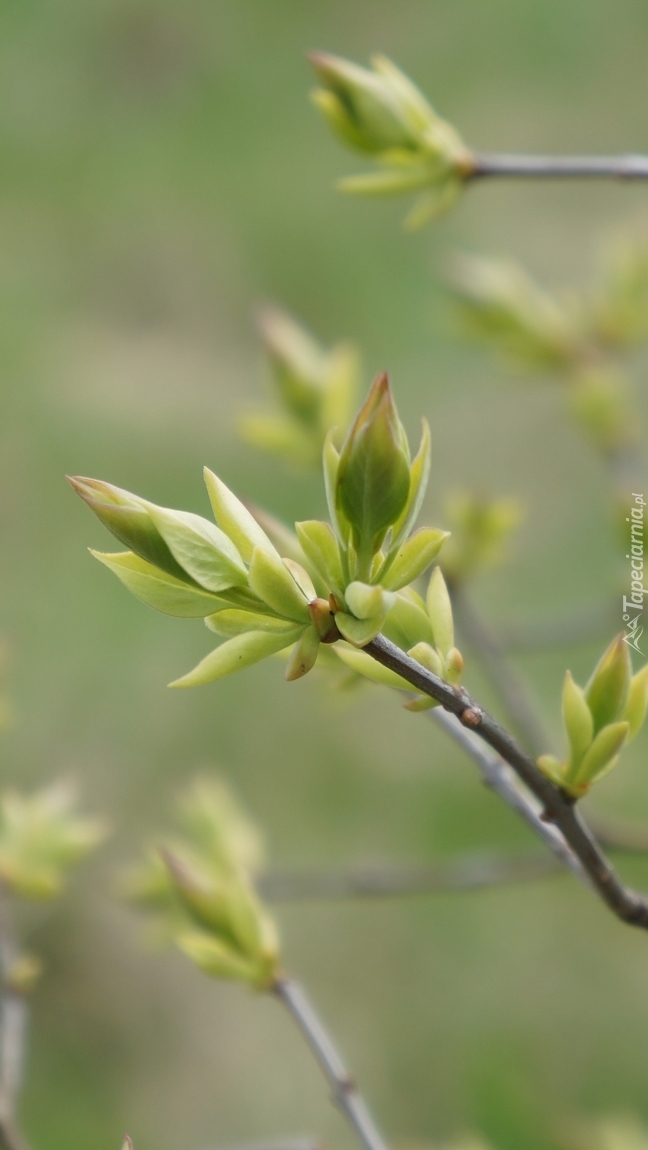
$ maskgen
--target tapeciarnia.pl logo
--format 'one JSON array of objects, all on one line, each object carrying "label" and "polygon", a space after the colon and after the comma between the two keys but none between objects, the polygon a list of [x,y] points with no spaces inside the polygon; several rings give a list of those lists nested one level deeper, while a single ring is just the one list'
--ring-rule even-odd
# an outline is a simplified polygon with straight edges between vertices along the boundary
[{"label": "tapeciarnia.pl logo", "polygon": [[643,597],[647,592],[643,585],[644,559],[644,510],[646,506],[643,494],[632,493],[634,503],[626,520],[630,525],[630,552],[625,556],[631,562],[631,597],[623,596],[623,621],[627,630],[623,637],[626,643],[640,653],[639,641],[643,632],[640,622],[644,604]]}]

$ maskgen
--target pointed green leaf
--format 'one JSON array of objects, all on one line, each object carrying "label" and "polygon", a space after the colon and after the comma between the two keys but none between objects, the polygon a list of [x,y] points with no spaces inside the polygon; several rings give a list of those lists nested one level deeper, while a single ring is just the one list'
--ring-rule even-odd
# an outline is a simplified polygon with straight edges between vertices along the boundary
[{"label": "pointed green leaf", "polygon": [[423,642],[419,642],[407,652],[411,658],[415,659],[419,663],[438,677],[443,677],[443,666],[440,658],[437,652],[430,644]]},{"label": "pointed green leaf", "polygon": [[333,591],[337,588],[340,593],[343,586],[343,577],[338,544],[334,534],[329,524],[319,521],[304,521],[295,524],[298,539],[305,556],[315,569],[329,590]]},{"label": "pointed green leaf", "polygon": [[246,668],[282,650],[296,642],[300,635],[302,628],[297,627],[291,631],[280,634],[253,631],[240,634],[224,643],[209,654],[189,673],[168,685],[172,687],[191,687],[209,683]]},{"label": "pointed green leaf", "polygon": [[275,549],[266,534],[245,506],[212,471],[205,467],[204,479],[217,523],[234,544],[244,560],[249,563],[255,548],[276,554]]},{"label": "pointed green leaf", "polygon": [[388,614],[383,629],[385,635],[405,651],[422,641],[432,644],[434,640],[431,623],[423,602],[420,597],[412,593],[408,589],[396,594],[395,602]]},{"label": "pointed green leaf", "polygon": [[562,715],[570,746],[570,760],[568,774],[569,778],[576,777],[581,760],[592,742],[594,731],[593,719],[583,691],[574,681],[570,671],[565,673],[562,697]]},{"label": "pointed green leaf", "polygon": [[290,655],[285,674],[286,681],[293,681],[302,677],[310,671],[315,664],[320,647],[320,636],[314,625],[305,628]]},{"label": "pointed green leaf", "polygon": [[593,717],[595,734],[605,726],[618,720],[627,702],[632,672],[630,654],[622,635],[618,635],[607,648],[597,665],[585,688],[585,697]]},{"label": "pointed green leaf", "polygon": [[445,657],[454,646],[454,630],[452,608],[450,599],[442,572],[440,567],[435,567],[431,577],[428,589],[426,603],[434,637],[434,644]]},{"label": "pointed green leaf", "polygon": [[225,638],[231,638],[244,632],[253,631],[277,634],[285,634],[293,631],[295,626],[294,622],[272,615],[259,614],[239,609],[225,609],[204,619],[207,627],[215,633]]},{"label": "pointed green leaf", "polygon": [[345,588],[344,596],[347,604],[353,614],[356,618],[364,620],[386,615],[395,602],[395,594],[385,591],[380,587],[371,585],[358,581],[354,581]]},{"label": "pointed green leaf", "polygon": [[247,586],[247,572],[238,550],[227,535],[216,526],[198,515],[149,505],[149,512],[153,521],[178,563],[195,581],[208,590],[216,593],[233,586]]},{"label": "pointed green leaf", "polygon": [[379,575],[378,582],[387,589],[396,591],[410,584],[432,564],[450,533],[442,530],[423,528],[408,538],[400,547],[384,575]]},{"label": "pointed green leaf", "polygon": [[294,580],[298,588],[304,597],[307,603],[313,602],[317,597],[317,593],[312,580],[308,573],[300,563],[290,558],[283,558],[282,562]]},{"label": "pointed green leaf", "polygon": [[245,958],[232,947],[228,946],[219,939],[199,931],[187,931],[179,934],[176,939],[176,945],[195,965],[205,973],[213,977],[240,981],[255,985],[259,982],[259,967],[257,963]]},{"label": "pointed green leaf", "polygon": [[643,725],[648,704],[648,663],[632,678],[627,701],[621,718],[629,723],[628,742],[636,736]]},{"label": "pointed green leaf", "polygon": [[629,728],[628,722],[617,722],[608,725],[600,730],[582,760],[575,781],[577,786],[581,786],[592,782],[599,777],[608,765],[617,755],[626,740]]},{"label": "pointed green leaf", "polygon": [[433,175],[429,166],[422,165],[418,168],[400,169],[382,169],[372,172],[343,178],[338,180],[336,185],[339,190],[348,194],[357,195],[396,195],[425,188],[429,185]]},{"label": "pointed green leaf", "polygon": [[131,552],[114,553],[110,554],[91,551],[92,555],[116,574],[125,586],[143,603],[163,613],[182,618],[198,618],[211,615],[221,607],[229,606],[228,602],[200,588],[177,579]]},{"label": "pointed green leaf", "polygon": [[81,477],[68,477],[75,491],[108,529],[129,549],[148,562],[179,579],[190,581],[184,570],[177,562],[153,521],[149,512],[150,504],[129,492],[102,481]]},{"label": "pointed green leaf", "polygon": [[555,785],[563,787],[564,783],[564,765],[554,756],[548,754],[540,756],[537,760],[537,764],[543,774],[551,780]]},{"label": "pointed green leaf", "polygon": [[340,457],[333,442],[333,437],[336,429],[331,429],[326,437],[323,450],[323,471],[327,504],[333,530],[343,546],[347,546],[350,535],[350,526],[344,514],[337,504],[337,479]]},{"label": "pointed green leaf", "polygon": [[311,621],[306,598],[298,586],[282,560],[276,555],[260,549],[254,549],[249,570],[249,585],[253,592],[278,614],[284,617],[307,623]]},{"label": "pointed green leaf", "polygon": [[338,628],[343,637],[354,646],[362,647],[369,643],[380,631],[384,622],[385,616],[381,615],[377,617],[362,620],[344,612],[336,612],[335,621]]},{"label": "pointed green leaf", "polygon": [[431,452],[430,432],[427,420],[422,419],[422,435],[419,449],[410,467],[410,490],[406,505],[401,515],[394,525],[392,536],[392,550],[400,545],[410,532],[415,523],[421,508],[427,487],[429,476]]},{"label": "pointed green leaf", "polygon": [[357,673],[370,680],[381,685],[406,691],[411,691],[411,685],[405,680],[389,669],[381,665],[369,655],[362,651],[337,643],[333,649],[342,662]]}]

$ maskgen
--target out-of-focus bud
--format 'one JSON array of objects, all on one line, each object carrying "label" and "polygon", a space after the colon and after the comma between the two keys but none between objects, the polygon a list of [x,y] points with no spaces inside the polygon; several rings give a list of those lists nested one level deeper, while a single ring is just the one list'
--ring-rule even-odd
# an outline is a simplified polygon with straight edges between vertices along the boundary
[{"label": "out-of-focus bud", "polygon": [[625,236],[610,246],[604,257],[600,282],[592,307],[592,324],[595,337],[614,348],[622,348],[635,345],[645,339],[648,334],[648,243],[645,237]]},{"label": "out-of-focus bud", "polygon": [[98,820],[80,817],[76,812],[76,796],[73,788],[64,783],[58,783],[26,797],[10,790],[0,795],[0,879],[8,891],[21,897],[38,900],[46,900],[60,896],[68,870],[99,844],[106,835],[105,825]]},{"label": "out-of-focus bud", "polygon": [[258,835],[222,783],[215,784],[202,780],[194,785],[180,807],[185,835],[162,847],[158,854],[164,865],[161,872],[159,862],[145,864],[143,874],[130,881],[130,894],[135,900],[163,914],[170,938],[194,963],[211,976],[238,980],[265,989],[272,983],[278,961],[278,941],[274,925],[259,901],[253,887],[252,876],[260,861]]},{"label": "out-of-focus bud", "polygon": [[566,305],[560,303],[536,284],[519,265],[508,261],[499,261],[463,255],[454,259],[448,279],[466,332],[474,338],[489,344],[517,366],[537,370],[570,370],[579,363],[582,343],[582,334],[577,320]]},{"label": "out-of-focus bud", "polygon": [[448,503],[447,514],[452,530],[451,540],[444,548],[441,564],[447,579],[455,586],[472,578],[482,570],[497,565],[505,555],[506,543],[523,518],[524,512],[519,501],[512,499],[494,499],[482,494],[467,492],[455,495]]},{"label": "out-of-focus bud", "polygon": [[128,1134],[125,1134],[122,1146],[122,1150],[133,1150],[133,1144],[132,1140]]},{"label": "out-of-focus bud", "polygon": [[445,658],[454,647],[454,629],[452,607],[446,584],[441,569],[437,565],[431,576],[426,599],[427,610],[432,626],[435,646]]},{"label": "out-of-focus bud", "polygon": [[340,190],[362,195],[391,195],[418,191],[423,193],[405,223],[411,228],[419,227],[450,207],[459,195],[464,179],[472,174],[474,161],[455,129],[438,115],[415,85],[390,61],[382,56],[373,57],[370,71],[340,57],[315,52],[310,58],[322,87],[314,92],[313,99],[333,130],[347,146],[374,157],[381,166],[378,171],[340,180]]},{"label": "out-of-focus bud", "polygon": [[387,376],[385,372],[377,377],[363,406],[357,416],[341,451],[337,472],[336,503],[351,527],[353,543],[358,559],[357,576],[362,580],[368,580],[374,555],[379,550],[387,531],[397,520],[406,505],[410,489],[410,460],[407,440],[393,401]]},{"label": "out-of-focus bud", "polygon": [[37,957],[31,954],[24,953],[18,956],[10,965],[4,973],[3,980],[4,987],[12,994],[27,997],[32,994],[43,972],[43,964]]},{"label": "out-of-focus bud", "polygon": [[608,365],[580,369],[570,383],[569,397],[572,413],[597,450],[609,455],[635,444],[639,436],[639,415],[631,407],[629,382],[618,368]]},{"label": "out-of-focus bud", "polygon": [[244,417],[240,425],[242,436],[254,446],[281,456],[294,463],[311,466],[319,462],[325,437],[330,428],[336,427],[342,434],[347,427],[353,411],[357,387],[358,355],[350,344],[340,344],[328,351],[317,343],[309,332],[283,311],[269,306],[259,313],[258,326],[271,366],[280,410],[279,414],[254,412]]}]

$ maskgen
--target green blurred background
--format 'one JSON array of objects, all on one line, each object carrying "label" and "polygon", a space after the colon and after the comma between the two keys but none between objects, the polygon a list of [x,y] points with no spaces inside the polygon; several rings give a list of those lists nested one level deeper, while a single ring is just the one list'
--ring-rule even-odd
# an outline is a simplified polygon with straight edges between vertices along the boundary
[{"label": "green blurred background", "polygon": [[[139,920],[115,898],[115,872],[168,817],[174,795],[197,769],[220,769],[265,829],[272,861],[284,865],[337,865],[374,859],[433,860],[483,848],[532,849],[531,835],[479,784],[473,767],[422,718],[408,715],[387,691],[337,697],[317,673],[288,688],[273,661],[211,688],[169,694],[164,686],[210,649],[202,624],[168,619],[143,608],[84,551],[109,539],[65,485],[64,472],[99,476],[167,505],[208,511],[200,470],[206,462],[237,490],[292,520],[321,513],[320,483],[264,460],[236,442],[234,419],[267,383],[250,316],[260,300],[274,299],[298,314],[327,341],[349,336],[362,345],[366,383],[377,369],[389,368],[402,415],[414,438],[421,413],[433,426],[434,463],[425,519],[438,523],[445,494],[468,485],[524,499],[530,512],[507,567],[481,580],[476,596],[494,620],[572,609],[611,591],[619,556],[608,524],[606,480],[599,463],[566,419],[556,387],[521,385],[489,358],[454,341],[440,278],[443,262],[454,249],[516,256],[551,285],[587,282],[600,237],[648,212],[646,187],[499,184],[474,188],[451,216],[414,238],[401,232],[402,203],[347,201],[332,191],[333,179],[358,167],[331,139],[308,101],[307,49],[319,47],[363,60],[380,49],[407,70],[469,141],[481,149],[616,151],[648,149],[648,8],[639,0],[362,0],[260,1],[6,0],[0,20],[0,629],[12,642],[11,690],[16,720],[3,742],[3,779],[28,787],[62,774],[79,779],[86,807],[110,815],[115,833],[32,940],[48,967],[35,999],[23,1113],[28,1134],[41,1150],[114,1150],[127,1128],[138,1150],[197,1150],[270,1136],[312,1134],[337,1147],[351,1144],[316,1071],[277,1005],[199,976],[181,956],[143,949]],[[393,1142],[419,1145],[478,1128],[501,1150],[560,1146],[563,1125],[580,1116],[632,1110],[648,1121],[648,942],[620,924],[571,878],[511,888],[372,904],[295,906],[279,912],[288,967],[310,987]],[[597,789],[591,808],[648,819],[645,732],[614,777]],[[566,664],[582,679],[602,645],[526,656],[521,665],[539,690],[547,719],[558,734],[560,681]],[[648,861],[621,864],[631,881],[648,885]],[[470,669],[467,682],[492,703],[486,684]]]}]

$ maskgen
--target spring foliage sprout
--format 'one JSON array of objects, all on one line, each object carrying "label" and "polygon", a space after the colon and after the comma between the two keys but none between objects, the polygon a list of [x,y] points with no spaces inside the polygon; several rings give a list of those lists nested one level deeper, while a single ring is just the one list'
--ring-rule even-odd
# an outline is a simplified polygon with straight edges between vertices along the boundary
[{"label": "spring foliage sprout", "polygon": [[313,100],[336,135],[349,147],[373,159],[377,170],[341,180],[338,186],[347,193],[374,196],[419,193],[406,221],[406,228],[417,229],[454,206],[465,180],[474,171],[472,158],[455,129],[438,115],[412,81],[384,56],[373,56],[370,70],[331,54],[313,53],[310,58],[320,86],[313,92]]},{"label": "spring foliage sprout", "polygon": [[224,782],[199,778],[178,802],[177,811],[182,832],[149,851],[146,861],[127,878],[126,892],[132,902],[155,913],[165,936],[205,973],[214,977],[244,982],[260,989],[271,986],[276,975],[279,956],[278,938],[274,923],[260,903],[254,890],[253,879],[261,865],[263,856],[260,838],[256,829],[246,817]]},{"label": "spring foliage sprout", "polygon": [[326,434],[333,426],[343,433],[348,428],[356,401],[358,378],[358,356],[352,344],[342,342],[329,350],[322,347],[307,330],[292,317],[275,306],[268,306],[258,313],[257,326],[270,366],[278,411],[250,411],[239,421],[242,438],[256,448],[283,458],[299,466],[319,465]]},{"label": "spring foliage sprout", "polygon": [[102,841],[107,832],[103,821],[77,814],[75,790],[68,783],[59,782],[26,797],[11,789],[0,795],[0,882],[5,890],[22,898],[48,901],[62,894],[67,873]]},{"label": "spring foliage sprout", "polygon": [[587,793],[593,783],[605,776],[617,764],[620,750],[639,732],[645,719],[648,700],[648,663],[633,676],[629,648],[620,634],[611,643],[597,664],[585,688],[578,687],[569,671],[565,674],[562,698],[562,715],[569,748],[567,758],[561,762],[552,755],[540,756],[538,764],[545,774],[572,798],[578,798]]},{"label": "spring foliage sprout", "polygon": [[610,246],[602,260],[598,279],[592,292],[552,295],[537,284],[516,262],[462,255],[453,261],[449,281],[464,331],[470,338],[490,347],[518,370],[549,375],[565,386],[571,412],[596,448],[608,456],[636,445],[639,422],[627,373],[620,359],[648,338],[648,244],[623,238]]},{"label": "spring foliage sprout", "polygon": [[206,469],[205,478],[217,525],[192,513],[165,509],[102,481],[76,477],[70,482],[98,517],[131,550],[115,554],[93,553],[142,601],[166,614],[200,618],[225,641],[173,686],[190,687],[215,680],[290,648],[285,677],[290,681],[306,674],[314,665],[321,647],[344,638],[352,650],[367,645],[381,630],[430,669],[457,683],[464,663],[454,645],[451,608],[440,571],[433,572],[425,601],[410,587],[436,559],[448,533],[431,527],[412,531],[425,493],[429,470],[429,431],[425,423],[420,448],[412,460],[405,431],[398,417],[386,375],[378,375],[339,452],[330,432],[323,448],[323,468],[330,523],[312,520],[295,524],[301,562],[280,552],[252,514],[215,474]]}]

